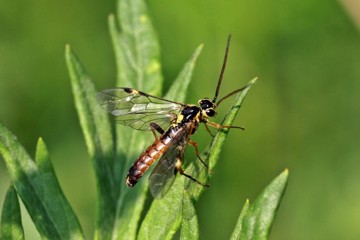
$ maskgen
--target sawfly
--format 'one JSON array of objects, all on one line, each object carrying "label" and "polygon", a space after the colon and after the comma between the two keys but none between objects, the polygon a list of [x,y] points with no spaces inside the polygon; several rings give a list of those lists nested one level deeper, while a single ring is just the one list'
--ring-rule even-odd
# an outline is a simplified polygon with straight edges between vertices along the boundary
[{"label": "sawfly", "polygon": [[219,129],[224,128],[242,128],[234,126],[223,126],[217,123],[208,120],[216,115],[216,109],[223,100],[245,89],[247,86],[238,89],[226,95],[218,100],[218,96],[224,73],[227,61],[231,36],[229,34],[223,62],[214,97],[212,99],[206,98],[198,100],[198,105],[186,104],[158,97],[130,88],[123,87],[111,89],[107,89],[99,92],[97,98],[100,105],[109,112],[116,117],[117,123],[127,126],[137,130],[152,131],[155,137],[155,141],[138,157],[130,168],[127,175],[125,182],[128,187],[134,187],[143,175],[150,167],[154,162],[159,161],[149,177],[151,194],[155,197],[164,195],[170,187],[175,179],[174,175],[178,173],[205,187],[210,186],[199,181],[185,172],[182,165],[185,149],[189,145],[193,146],[198,159],[208,168],[205,162],[200,158],[197,143],[189,139],[197,130],[200,124],[204,123],[207,130],[211,133],[208,127],[209,126]]}]

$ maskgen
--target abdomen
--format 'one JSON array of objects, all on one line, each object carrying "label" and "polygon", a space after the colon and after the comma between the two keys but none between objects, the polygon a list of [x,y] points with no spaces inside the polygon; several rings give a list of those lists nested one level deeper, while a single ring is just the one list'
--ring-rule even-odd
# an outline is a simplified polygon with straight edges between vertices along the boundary
[{"label": "abdomen", "polygon": [[174,142],[174,141],[178,136],[179,132],[172,128],[171,128],[166,132],[143,152],[130,168],[125,182],[128,187],[133,187],[154,162],[158,160],[169,148]]}]

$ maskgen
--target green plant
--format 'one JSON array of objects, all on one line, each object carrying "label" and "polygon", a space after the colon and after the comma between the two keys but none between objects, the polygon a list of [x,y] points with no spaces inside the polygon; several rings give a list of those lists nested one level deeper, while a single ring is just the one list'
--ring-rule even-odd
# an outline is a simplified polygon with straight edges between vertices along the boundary
[{"label": "green plant", "polygon": [[[95,239],[171,239],[180,228],[180,239],[197,239],[199,235],[196,212],[193,203],[198,200],[204,188],[190,182],[183,177],[177,177],[169,192],[162,198],[153,200],[149,209],[144,209],[148,186],[146,180],[133,189],[127,189],[123,182],[130,164],[152,139],[138,131],[117,125],[113,131],[106,112],[99,108],[95,98],[96,90],[80,61],[68,45],[65,54],[70,75],[72,88],[76,106],[87,147],[95,171],[97,187],[97,197]],[[39,138],[34,161],[11,133],[0,123],[0,151],[4,158],[13,183],[6,196],[1,221],[1,236],[5,238],[20,239],[24,238],[17,195],[19,195],[43,239],[84,239],[84,235],[77,217],[72,210],[59,185],[44,142]],[[109,26],[117,63],[117,86],[130,86],[155,95],[160,95],[162,86],[161,65],[159,61],[159,47],[143,0],[118,0],[118,19],[113,14],[109,18]],[[266,239],[286,185],[288,173],[285,169],[260,195],[251,206],[248,200],[244,206],[231,239]],[[187,89],[196,60],[203,46],[199,46],[194,53],[164,97],[178,101],[184,101]],[[214,168],[219,158],[220,152],[228,133],[226,129],[218,132],[201,156],[209,163],[210,168]],[[246,89],[237,95],[222,124],[231,125],[250,87],[254,84],[255,80],[251,80]],[[205,183],[209,176],[198,161],[194,160],[186,167],[186,171]],[[144,210],[146,215],[142,217]],[[121,30],[117,27],[118,22]]]}]

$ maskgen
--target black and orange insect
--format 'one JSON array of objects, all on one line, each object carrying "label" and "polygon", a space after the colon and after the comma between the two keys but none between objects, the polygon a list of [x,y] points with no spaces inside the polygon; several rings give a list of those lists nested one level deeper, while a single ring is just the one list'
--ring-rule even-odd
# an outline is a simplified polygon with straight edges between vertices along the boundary
[{"label": "black and orange insect", "polygon": [[[117,88],[104,90],[98,93],[98,101],[100,105],[116,117],[116,121],[123,125],[131,127],[137,130],[151,130],[155,136],[155,140],[136,160],[129,170],[125,182],[128,187],[134,187],[135,185],[154,162],[159,161],[149,177],[150,183],[150,190],[153,196],[157,197],[167,192],[171,185],[174,179],[174,175],[178,172],[182,175],[205,187],[209,185],[200,182],[193,177],[185,173],[182,164],[185,150],[188,144],[194,147],[197,156],[202,163],[208,168],[205,162],[200,158],[196,142],[190,139],[191,135],[195,133],[201,123],[204,123],[206,128],[210,132],[208,126],[214,127],[218,129],[225,128],[242,128],[233,126],[225,126],[209,121],[209,118],[216,116],[216,107],[225,99],[245,89],[247,86],[238,89],[226,95],[217,101],[218,95],[227,61],[231,35],[229,35],[228,39],[223,63],[216,89],[214,99],[205,98],[198,101],[198,106],[194,105],[186,104],[157,97],[131,88]],[[161,133],[158,137],[156,132]]]}]

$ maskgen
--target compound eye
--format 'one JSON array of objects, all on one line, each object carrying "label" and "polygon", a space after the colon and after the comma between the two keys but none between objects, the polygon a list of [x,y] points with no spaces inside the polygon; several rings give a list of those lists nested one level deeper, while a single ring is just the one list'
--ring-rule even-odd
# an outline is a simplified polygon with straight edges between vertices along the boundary
[{"label": "compound eye", "polygon": [[208,117],[212,117],[216,114],[215,110],[211,109],[208,109],[205,111]]},{"label": "compound eye", "polygon": [[202,109],[204,110],[212,107],[213,105],[213,103],[208,99],[203,99],[199,101],[199,103]]}]

